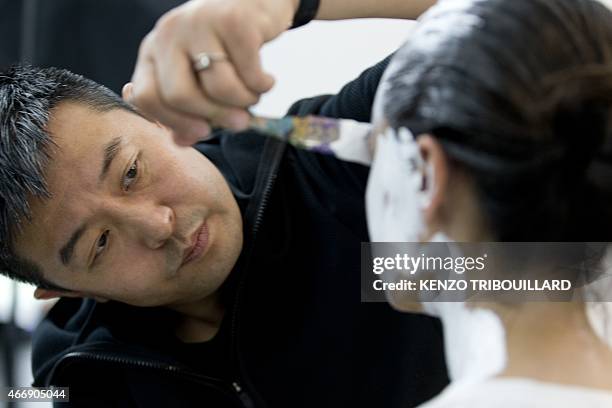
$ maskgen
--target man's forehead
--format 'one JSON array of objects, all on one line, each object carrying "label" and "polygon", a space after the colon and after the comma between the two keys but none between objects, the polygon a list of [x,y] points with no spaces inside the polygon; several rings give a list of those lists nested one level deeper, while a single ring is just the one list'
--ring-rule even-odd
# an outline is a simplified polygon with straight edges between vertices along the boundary
[{"label": "man's forehead", "polygon": [[[52,137],[55,143],[59,148],[57,152],[53,152],[51,157],[52,161],[60,161],[67,156],[73,156],[72,159],[80,157],[92,151],[95,146],[103,144],[105,139],[109,137],[114,128],[118,127],[117,120],[113,120],[114,114],[119,112],[98,112],[81,104],[67,102],[59,105],[52,110],[47,127],[47,130]],[[58,156],[53,157],[54,153]]]}]

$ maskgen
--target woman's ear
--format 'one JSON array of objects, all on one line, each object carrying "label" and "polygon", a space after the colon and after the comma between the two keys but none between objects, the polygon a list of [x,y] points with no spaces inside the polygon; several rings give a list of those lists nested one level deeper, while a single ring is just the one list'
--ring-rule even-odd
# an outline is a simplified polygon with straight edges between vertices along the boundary
[{"label": "woman's ear", "polygon": [[423,162],[422,184],[421,189],[423,194],[424,200],[422,207],[427,225],[434,226],[441,224],[441,208],[448,194],[449,161],[440,143],[431,134],[424,134],[417,137],[417,142]]}]

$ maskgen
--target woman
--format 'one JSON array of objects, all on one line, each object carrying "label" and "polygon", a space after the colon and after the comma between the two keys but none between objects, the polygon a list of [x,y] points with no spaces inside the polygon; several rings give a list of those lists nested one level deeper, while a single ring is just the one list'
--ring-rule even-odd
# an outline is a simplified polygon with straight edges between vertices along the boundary
[{"label": "woman", "polygon": [[[403,242],[449,241],[468,242],[501,241],[612,241],[612,177],[610,157],[612,137],[612,13],[598,2],[587,0],[445,0],[424,15],[415,33],[394,59],[379,90],[377,128],[386,130],[378,139],[367,195],[369,227],[372,241]],[[612,407],[612,309],[609,304],[580,302],[550,303],[416,303],[407,295],[394,293],[390,298],[395,307],[408,311],[419,311],[441,317],[445,330],[447,359],[453,384],[425,407]],[[610,300],[612,287],[600,288],[599,299]]]}]

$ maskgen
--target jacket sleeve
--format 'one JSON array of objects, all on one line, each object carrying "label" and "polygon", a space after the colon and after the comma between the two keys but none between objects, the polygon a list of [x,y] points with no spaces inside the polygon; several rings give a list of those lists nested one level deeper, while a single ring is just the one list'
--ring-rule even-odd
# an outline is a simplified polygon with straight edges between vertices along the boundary
[{"label": "jacket sleeve", "polygon": [[299,116],[314,115],[338,118],[351,119],[363,122],[370,122],[371,118],[372,106],[378,85],[383,73],[387,66],[392,56],[392,54],[380,62],[364,71],[360,76],[347,84],[335,95],[324,95],[303,99],[293,104],[288,111],[288,115],[295,115]]}]

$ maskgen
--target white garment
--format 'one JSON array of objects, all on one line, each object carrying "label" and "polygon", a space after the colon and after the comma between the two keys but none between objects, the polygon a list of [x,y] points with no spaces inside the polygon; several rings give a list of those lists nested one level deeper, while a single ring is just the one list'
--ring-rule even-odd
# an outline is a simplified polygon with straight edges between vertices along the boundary
[{"label": "white garment", "polygon": [[493,378],[473,383],[459,382],[449,385],[442,393],[418,408],[612,408],[612,392],[575,386],[561,385],[525,379],[507,377],[509,378]]}]

